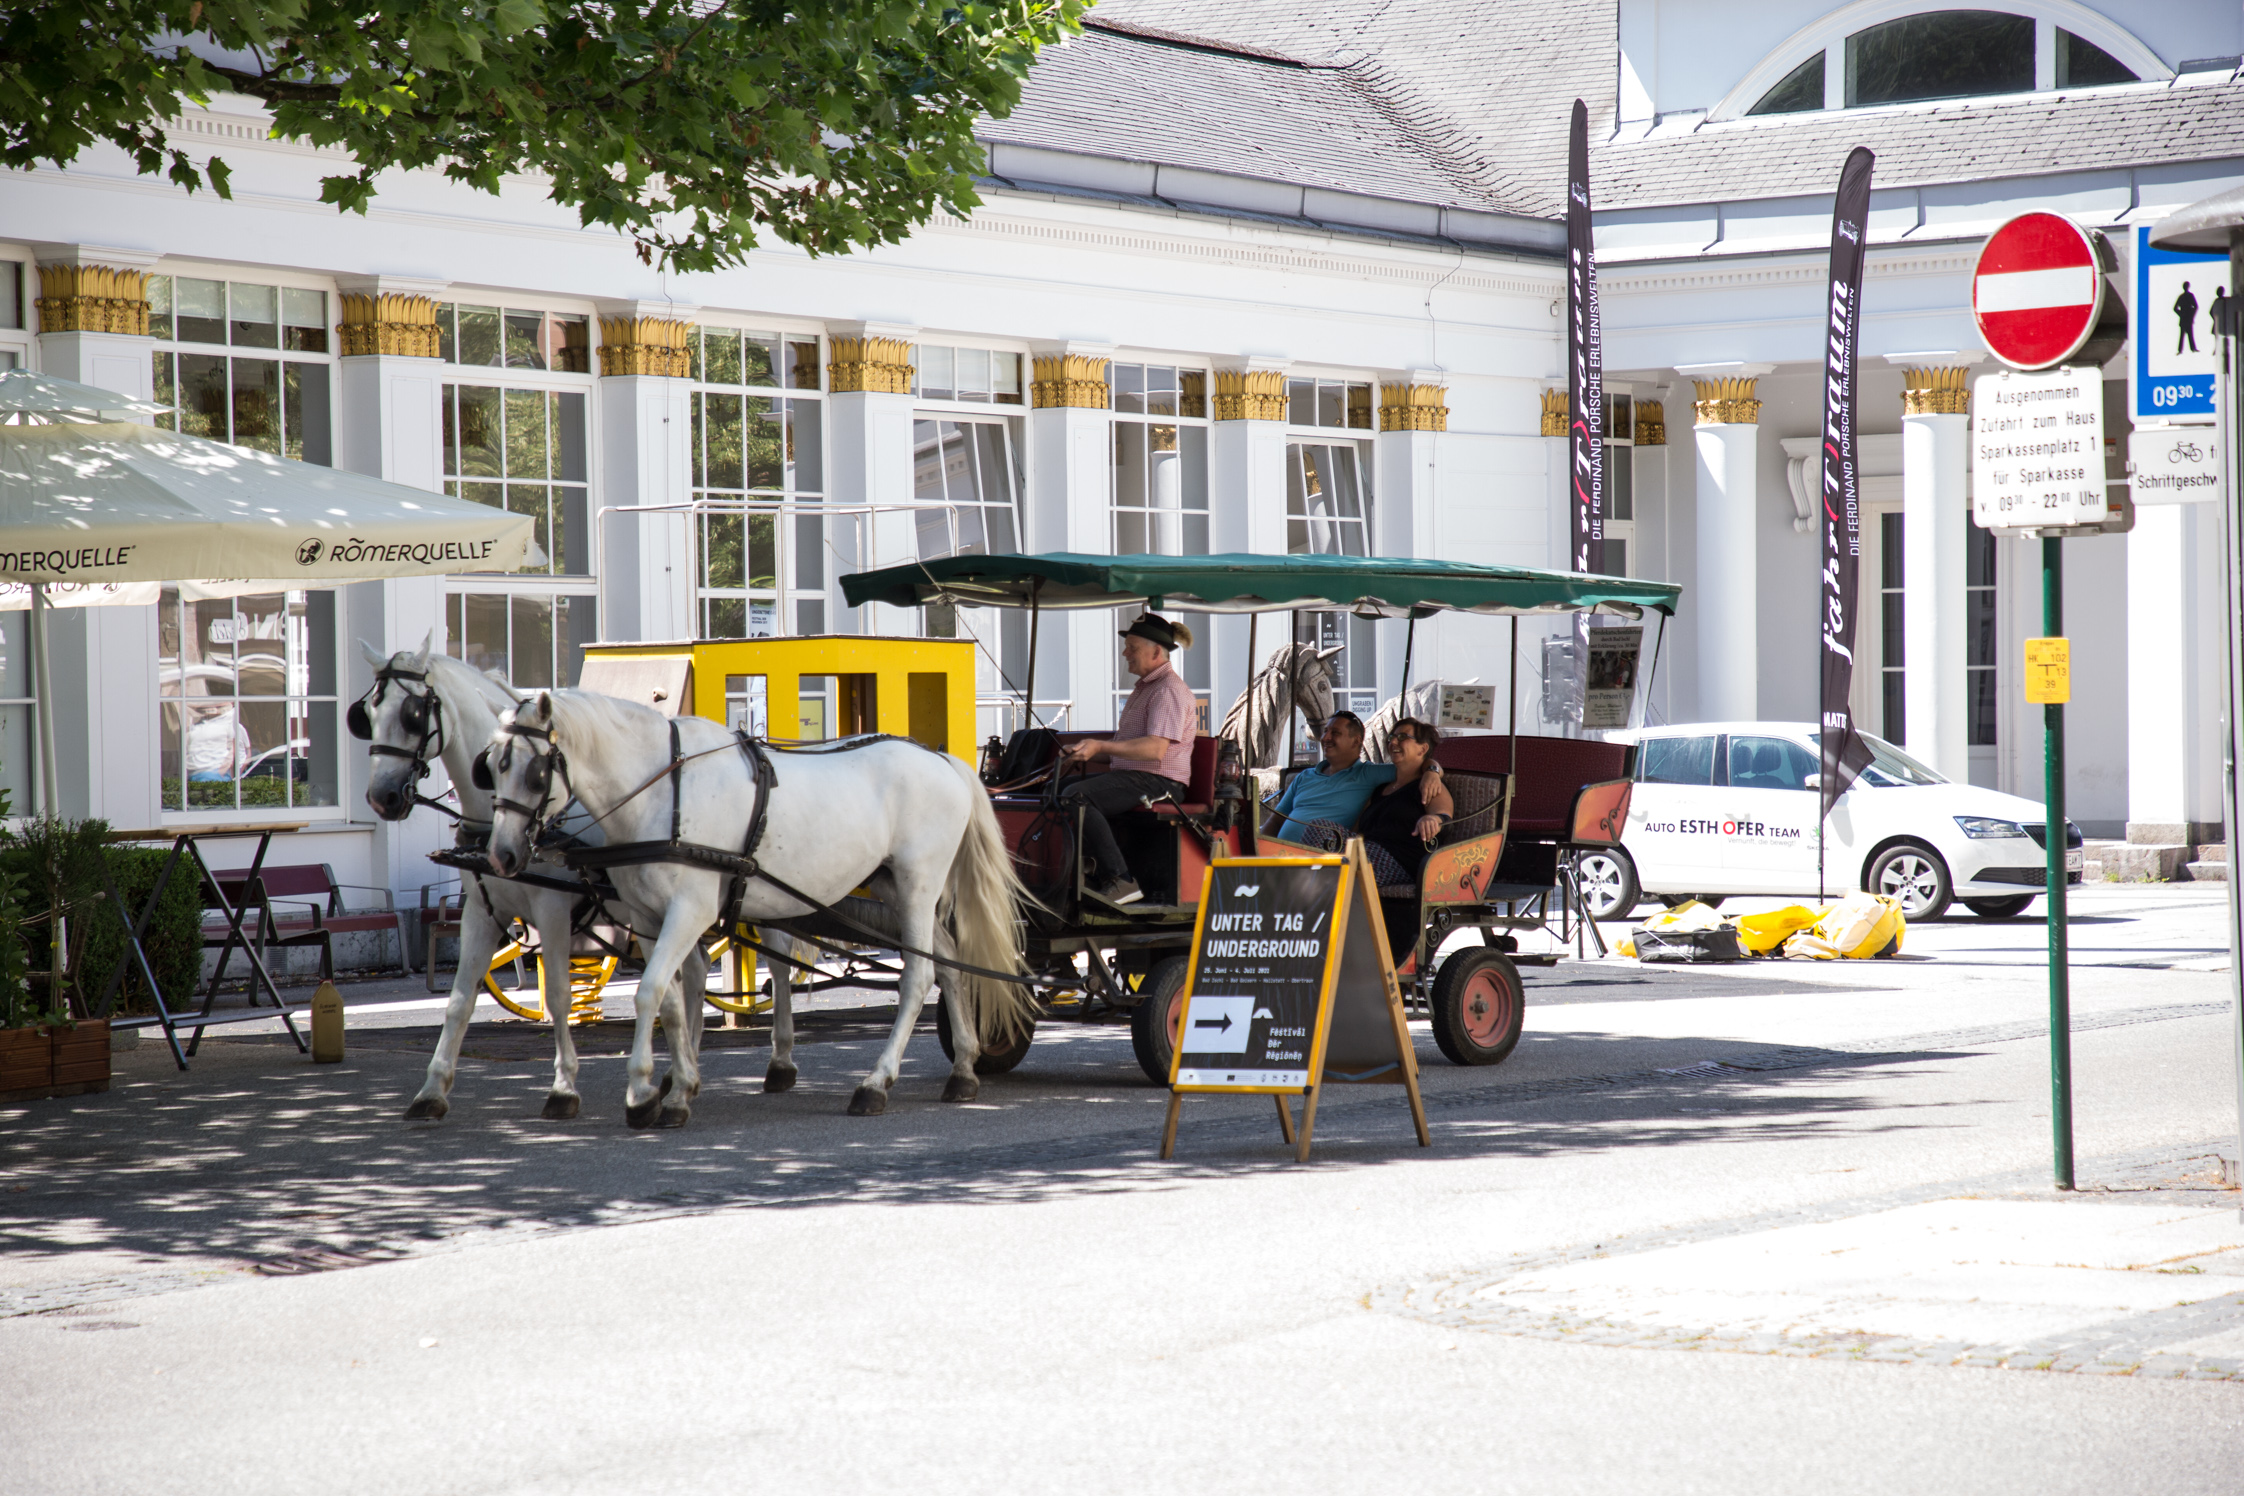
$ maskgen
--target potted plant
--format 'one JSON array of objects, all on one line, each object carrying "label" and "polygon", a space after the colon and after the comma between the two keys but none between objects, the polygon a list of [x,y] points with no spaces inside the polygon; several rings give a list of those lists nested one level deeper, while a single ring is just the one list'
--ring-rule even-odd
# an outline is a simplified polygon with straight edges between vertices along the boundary
[{"label": "potted plant", "polygon": [[[69,999],[72,959],[83,939],[72,940],[70,912],[87,900],[71,896],[90,886],[89,867],[97,869],[107,825],[99,822],[70,823],[42,817],[6,838],[30,854],[30,870],[0,862],[0,1102],[107,1090],[111,1078],[108,1020],[71,1020]],[[44,939],[49,963],[35,986],[30,967],[29,939]],[[38,882],[47,904],[44,913],[25,914],[28,882]],[[0,790],[0,817],[8,812],[7,794]]]}]

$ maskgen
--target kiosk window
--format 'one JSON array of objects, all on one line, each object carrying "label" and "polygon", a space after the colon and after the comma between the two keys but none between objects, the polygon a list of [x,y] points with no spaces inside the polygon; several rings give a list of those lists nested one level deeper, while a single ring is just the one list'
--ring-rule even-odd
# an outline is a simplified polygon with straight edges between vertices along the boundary
[{"label": "kiosk window", "polygon": [[1641,778],[1642,782],[1690,785],[1712,785],[1716,738],[1706,737],[1648,739],[1643,745]]}]

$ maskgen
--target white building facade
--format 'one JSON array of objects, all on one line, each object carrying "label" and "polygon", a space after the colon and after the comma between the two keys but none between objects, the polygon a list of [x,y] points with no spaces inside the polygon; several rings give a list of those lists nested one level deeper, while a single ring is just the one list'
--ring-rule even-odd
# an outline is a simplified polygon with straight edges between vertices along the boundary
[{"label": "white building facade", "polygon": [[[1503,11],[1452,0],[1402,7],[1108,0],[1082,39],[1046,54],[1013,118],[990,124],[982,208],[875,251],[818,259],[775,245],[720,274],[665,275],[520,181],[493,198],[428,175],[393,175],[363,218],[317,202],[332,156],[270,139],[255,101],[222,97],[176,130],[233,167],[233,199],[184,194],[100,149],[64,169],[0,174],[0,360],[165,401],[186,429],[537,515],[538,553],[524,572],[62,612],[55,631],[61,808],[130,828],[292,819],[310,826],[289,856],[413,895],[442,826],[372,822],[340,709],[369,679],[355,644],[443,647],[524,685],[571,684],[586,641],[833,632],[972,633],[981,643],[985,733],[1018,722],[999,702],[1030,674],[1020,620],[843,606],[842,573],[965,549],[1351,552],[1564,566],[1562,319],[1564,125],[1574,97],[1590,102],[1614,479],[1611,570],[1684,584],[1649,695],[1654,721],[1814,717],[1817,556],[1803,473],[1817,427],[1830,188],[1851,145],[1877,151],[1861,403],[1867,481],[1858,718],[1951,775],[2039,797],[2040,735],[2016,688],[2019,640],[2041,630],[2036,556],[1969,528],[1965,379],[1990,366],[1967,309],[1972,251],[2006,217],[2047,207],[2107,235],[2130,306],[2136,229],[2244,178],[2244,19],[2231,1],[1989,0],[1986,11],[1889,0],[1731,7],[1694,0],[1572,0]],[[2075,674],[2070,805],[2092,834],[2187,846],[2217,827],[2219,626],[2209,506],[2143,507],[2130,534],[2066,543]],[[1110,621],[1047,621],[1033,678],[1043,715],[1107,725],[1123,688]],[[1303,618],[1302,635],[1343,645],[1344,700],[1366,712],[1402,683],[1402,624]],[[1505,681],[1509,632],[1488,620],[1442,619],[1418,627],[1411,676]],[[0,615],[0,779],[27,805],[30,686],[19,615]],[[1248,672],[1246,621],[1222,619],[1184,661],[1217,720]],[[2113,478],[2126,452],[2133,346],[2106,370]],[[210,746],[240,729],[260,770],[212,775]],[[1517,690],[1523,727],[1540,726],[1532,648]]]}]

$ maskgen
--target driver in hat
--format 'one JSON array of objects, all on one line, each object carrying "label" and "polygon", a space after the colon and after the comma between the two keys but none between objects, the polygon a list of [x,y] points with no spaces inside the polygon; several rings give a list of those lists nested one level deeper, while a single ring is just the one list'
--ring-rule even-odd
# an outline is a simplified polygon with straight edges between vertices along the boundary
[{"label": "driver in hat", "polygon": [[1146,798],[1182,797],[1189,779],[1192,745],[1197,732],[1197,701],[1170,661],[1175,651],[1192,646],[1193,635],[1187,626],[1146,611],[1121,632],[1123,663],[1137,682],[1118,719],[1114,738],[1082,740],[1067,747],[1064,762],[1089,768],[1106,767],[1066,785],[1061,799],[1084,805],[1082,852],[1086,859],[1086,882],[1095,897],[1122,906],[1143,897],[1121,854],[1107,816],[1136,807]]}]

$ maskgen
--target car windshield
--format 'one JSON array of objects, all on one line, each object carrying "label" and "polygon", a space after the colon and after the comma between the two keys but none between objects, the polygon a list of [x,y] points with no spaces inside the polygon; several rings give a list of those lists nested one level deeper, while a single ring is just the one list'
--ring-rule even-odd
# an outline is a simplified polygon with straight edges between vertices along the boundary
[{"label": "car windshield", "polygon": [[[1857,733],[1872,755],[1872,763],[1864,769],[1861,777],[1864,782],[1879,788],[1919,785],[1935,785],[1947,783],[1945,778],[1886,741],[1869,733]],[[1820,752],[1820,733],[1811,732],[1809,736]]]}]

